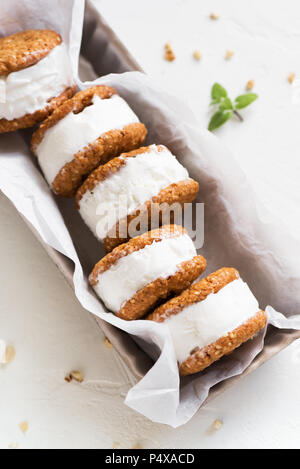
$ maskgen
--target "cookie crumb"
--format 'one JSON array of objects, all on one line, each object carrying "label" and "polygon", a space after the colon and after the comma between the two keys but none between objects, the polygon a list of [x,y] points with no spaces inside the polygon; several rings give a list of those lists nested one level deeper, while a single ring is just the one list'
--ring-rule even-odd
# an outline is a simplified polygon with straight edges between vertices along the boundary
[{"label": "cookie crumb", "polygon": [[105,338],[104,340],[104,344],[108,349],[112,349],[113,347],[112,343],[110,342],[108,338]]},{"label": "cookie crumb", "polygon": [[14,347],[10,345],[9,344],[6,348],[5,353],[4,363],[7,364],[11,363],[14,359],[16,354]]},{"label": "cookie crumb", "polygon": [[26,434],[29,428],[29,425],[27,421],[24,421],[20,423],[19,426],[20,430],[25,434]]},{"label": "cookie crumb", "polygon": [[114,442],[112,448],[112,449],[116,449],[120,448],[120,443],[116,442]]},{"label": "cookie crumb", "polygon": [[225,58],[226,60],[230,60],[234,54],[234,51],[230,50],[227,50],[225,54]]},{"label": "cookie crumb", "polygon": [[218,20],[219,18],[219,14],[212,12],[210,15],[210,19],[213,20]]},{"label": "cookie crumb", "polygon": [[139,444],[135,444],[132,448],[133,449],[142,449],[140,445]]},{"label": "cookie crumb", "polygon": [[249,80],[246,85],[246,89],[247,91],[251,91],[253,89],[254,85],[254,80]]},{"label": "cookie crumb", "polygon": [[195,50],[193,53],[193,58],[198,61],[200,61],[202,58],[202,54],[199,50]]},{"label": "cookie crumb", "polygon": [[293,84],[294,80],[296,76],[296,74],[294,73],[290,73],[288,76],[288,82],[291,84]]},{"label": "cookie crumb", "polygon": [[165,54],[164,56],[165,60],[169,61],[171,62],[175,60],[175,58],[176,58],[172,48],[170,42],[167,42],[165,45]]},{"label": "cookie crumb", "polygon": [[217,431],[221,429],[223,425],[223,423],[220,419],[216,419],[218,420],[215,420],[213,424],[213,428]]},{"label": "cookie crumb", "polygon": [[72,371],[72,372],[64,377],[65,381],[69,383],[73,380],[78,381],[76,382],[82,383],[84,381],[83,374],[79,371]]}]

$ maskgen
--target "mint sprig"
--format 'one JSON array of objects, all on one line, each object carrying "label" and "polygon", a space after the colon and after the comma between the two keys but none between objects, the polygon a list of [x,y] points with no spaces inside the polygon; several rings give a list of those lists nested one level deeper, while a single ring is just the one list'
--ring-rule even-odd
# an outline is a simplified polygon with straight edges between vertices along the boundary
[{"label": "mint sprig", "polygon": [[208,126],[208,130],[212,131],[218,128],[224,124],[234,115],[241,121],[243,121],[241,114],[237,111],[248,106],[258,98],[258,95],[254,93],[248,93],[238,96],[233,102],[228,96],[226,89],[221,85],[219,83],[215,83],[212,87],[211,92],[211,101],[210,105],[218,107],[216,111],[211,118]]},{"label": "mint sprig", "polygon": [[221,126],[226,122],[232,117],[232,111],[230,110],[226,110],[224,111],[219,111],[215,112],[210,121],[208,129],[211,131]]},{"label": "mint sprig", "polygon": [[258,95],[254,93],[249,93],[242,95],[238,96],[235,100],[235,108],[238,109],[242,109],[246,107],[256,100],[258,97]]}]

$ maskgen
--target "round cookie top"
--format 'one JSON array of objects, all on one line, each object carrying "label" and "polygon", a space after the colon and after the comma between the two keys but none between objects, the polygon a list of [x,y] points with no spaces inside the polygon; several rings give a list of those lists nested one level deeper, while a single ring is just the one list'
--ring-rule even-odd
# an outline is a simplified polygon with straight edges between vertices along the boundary
[{"label": "round cookie top", "polygon": [[234,268],[222,268],[196,283],[186,290],[180,295],[170,300],[158,308],[145,319],[159,322],[163,322],[171,316],[178,314],[186,307],[204,300],[211,294],[217,293],[228,284],[240,278],[239,272]]},{"label": "round cookie top", "polygon": [[[79,209],[81,199],[86,192],[92,192],[95,187],[101,182],[108,178],[111,175],[119,171],[122,167],[126,165],[126,160],[129,158],[133,158],[141,154],[146,154],[150,152],[152,146],[146,146],[133,150],[129,152],[123,153],[119,156],[113,159],[104,165],[100,166],[95,170],[91,173],[78,190],[76,194],[75,200],[77,209]],[[164,150],[164,147],[161,145],[156,145],[157,151],[160,152]]]},{"label": "round cookie top", "polygon": [[98,276],[109,269],[113,265],[120,259],[127,256],[132,253],[138,251],[155,242],[159,242],[165,239],[179,237],[188,233],[182,226],[176,225],[164,225],[163,227],[147,232],[140,236],[133,238],[128,242],[117,247],[110,253],[108,254],[99,261],[94,268],[89,278],[91,286],[98,284]]},{"label": "round cookie top", "polygon": [[35,153],[36,147],[40,144],[44,137],[47,130],[53,127],[60,121],[65,117],[72,112],[75,114],[82,112],[86,107],[92,104],[93,99],[96,94],[102,99],[108,99],[112,96],[119,93],[113,88],[108,86],[101,85],[97,85],[84,90],[77,93],[70,99],[66,101],[59,107],[44,121],[33,135],[32,137],[31,144],[32,151]]},{"label": "round cookie top", "polygon": [[6,37],[0,38],[0,76],[7,75],[34,65],[47,56],[57,45],[61,44],[62,40],[61,36],[56,32],[49,30],[29,30],[17,33]]}]

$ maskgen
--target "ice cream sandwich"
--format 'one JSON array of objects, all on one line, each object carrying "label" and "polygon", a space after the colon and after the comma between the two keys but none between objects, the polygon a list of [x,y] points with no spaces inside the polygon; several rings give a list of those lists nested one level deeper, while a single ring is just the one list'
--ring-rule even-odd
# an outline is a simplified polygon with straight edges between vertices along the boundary
[{"label": "ice cream sandwich", "polygon": [[189,287],[201,274],[206,269],[206,260],[201,256],[197,255],[193,242],[183,227],[175,225],[167,225],[132,239],[128,242],[117,247],[98,262],[90,275],[90,283],[107,308],[117,316],[126,320],[140,319],[165,300]]},{"label": "ice cream sandwich", "polygon": [[120,97],[115,89],[110,87],[98,85],[79,92],[54,111],[52,115],[42,123],[33,136],[31,144],[32,150],[37,157],[42,170],[48,182],[56,194],[68,197],[73,196],[83,181],[95,168],[126,151],[130,151],[142,145],[146,137],[147,132],[146,127],[142,124],[124,99]]},{"label": "ice cream sandwich", "polygon": [[232,268],[223,268],[194,284],[179,295],[157,308],[147,319],[161,323],[168,327],[172,336],[181,375],[189,375],[202,371],[224,356],[229,354],[251,338],[266,326],[267,318],[265,312],[260,309],[258,302],[246,283],[241,279],[237,270]]},{"label": "ice cream sandwich", "polygon": [[74,82],[68,51],[59,34],[50,30],[29,30],[11,35],[0,39],[0,133],[11,132],[19,129],[31,127],[45,119],[54,109],[72,96],[76,89]]},{"label": "ice cream sandwich", "polygon": [[[104,165],[99,167],[90,175],[79,189],[76,195],[76,205],[84,221],[99,240],[103,242],[107,253],[130,238],[161,225],[165,214],[171,206],[181,209],[185,204],[193,201],[197,195],[199,187],[198,183],[189,177],[187,170],[180,164],[172,153],[164,145],[153,145],[123,154]],[[173,223],[173,211],[166,223]],[[136,234],[136,224],[140,230]]]}]

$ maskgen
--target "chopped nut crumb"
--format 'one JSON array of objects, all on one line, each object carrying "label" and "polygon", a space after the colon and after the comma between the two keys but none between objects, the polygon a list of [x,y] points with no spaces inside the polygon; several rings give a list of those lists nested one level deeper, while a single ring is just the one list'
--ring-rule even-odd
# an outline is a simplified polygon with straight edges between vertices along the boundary
[{"label": "chopped nut crumb", "polygon": [[20,430],[25,434],[26,434],[29,428],[29,425],[27,421],[24,421],[20,423],[19,426]]},{"label": "chopped nut crumb", "polygon": [[253,89],[254,85],[254,80],[249,80],[246,85],[246,90],[249,91]]},{"label": "chopped nut crumb", "polygon": [[213,12],[213,13],[210,14],[210,19],[213,20],[218,20],[219,19],[219,15],[218,14]]},{"label": "chopped nut crumb", "polygon": [[84,381],[83,374],[79,371],[72,371],[72,372],[64,377],[65,381],[69,383],[70,382],[74,379],[76,381],[80,383],[82,383]]},{"label": "chopped nut crumb", "polygon": [[19,447],[19,443],[15,442],[11,442],[10,444],[9,442],[8,448],[11,449],[18,449]]},{"label": "chopped nut crumb", "polygon": [[14,347],[10,345],[9,344],[6,348],[5,353],[5,359],[4,363],[7,364],[11,363],[14,359],[16,354]]},{"label": "chopped nut crumb", "polygon": [[164,56],[165,60],[170,61],[170,62],[175,60],[175,55],[171,46],[170,42],[169,42],[165,44],[165,54]]},{"label": "chopped nut crumb", "polygon": [[230,60],[234,54],[234,51],[230,50],[227,50],[225,54],[225,58],[226,60]]},{"label": "chopped nut crumb", "polygon": [[112,343],[110,342],[108,338],[105,338],[104,340],[104,344],[108,349],[112,349],[113,347]]},{"label": "chopped nut crumb", "polygon": [[72,371],[71,374],[72,379],[73,379],[78,382],[81,383],[84,381],[83,374],[79,371]]},{"label": "chopped nut crumb", "polygon": [[291,85],[293,83],[296,75],[294,74],[296,73],[290,73],[288,76],[288,81]]},{"label": "chopped nut crumb", "polygon": [[193,52],[193,56],[195,60],[200,61],[202,58],[202,53],[198,50],[196,50]]},{"label": "chopped nut crumb", "polygon": [[222,428],[223,424],[223,422],[219,419],[218,419],[214,421],[213,426],[215,430],[220,430]]},{"label": "chopped nut crumb", "polygon": [[4,340],[0,340],[0,364],[4,364],[6,359],[6,348],[7,346],[5,341]]}]

